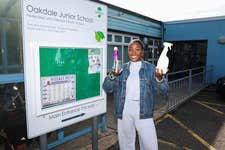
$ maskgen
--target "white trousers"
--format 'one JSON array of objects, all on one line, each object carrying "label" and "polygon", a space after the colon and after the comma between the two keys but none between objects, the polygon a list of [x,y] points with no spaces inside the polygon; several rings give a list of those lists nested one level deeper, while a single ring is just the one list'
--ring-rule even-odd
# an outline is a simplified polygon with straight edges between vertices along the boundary
[{"label": "white trousers", "polygon": [[140,150],[158,150],[158,146],[157,139],[156,131],[154,123],[153,118],[143,119],[139,119],[140,102],[138,101],[126,100],[125,103],[124,107],[122,120],[118,118],[118,134],[119,144],[120,150],[135,150],[135,146],[136,132],[137,131],[139,138]]}]

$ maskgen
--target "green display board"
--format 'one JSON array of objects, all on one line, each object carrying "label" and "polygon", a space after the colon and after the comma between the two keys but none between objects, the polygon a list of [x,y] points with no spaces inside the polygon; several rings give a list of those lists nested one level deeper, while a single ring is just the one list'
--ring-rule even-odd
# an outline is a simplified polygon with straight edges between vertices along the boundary
[{"label": "green display board", "polygon": [[[75,100],[78,101],[84,99],[89,98],[100,95],[100,84],[101,62],[101,50],[99,49],[77,48],[65,48],[45,47],[41,47],[39,48],[40,60],[40,77],[64,76],[69,75],[75,75]],[[93,69],[89,67],[91,67],[95,67],[93,71]],[[91,65],[92,61],[93,62],[92,66]]]}]

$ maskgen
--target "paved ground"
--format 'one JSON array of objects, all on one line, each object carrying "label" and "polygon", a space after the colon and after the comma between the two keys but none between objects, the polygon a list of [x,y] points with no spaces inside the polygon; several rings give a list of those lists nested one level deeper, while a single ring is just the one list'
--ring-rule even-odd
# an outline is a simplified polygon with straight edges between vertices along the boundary
[{"label": "paved ground", "polygon": [[[225,100],[218,96],[215,91],[215,86],[210,86],[194,96],[175,110],[167,114],[160,118],[155,121],[156,125],[159,146],[159,150],[224,150],[225,148]],[[107,106],[107,127],[106,132],[99,132],[99,145],[98,143],[99,150],[119,150],[118,146],[117,137],[116,121],[113,115],[112,104],[112,95],[108,95]],[[91,150],[91,134],[87,134],[64,144],[53,149],[55,150]],[[91,125],[91,120],[88,120],[65,128],[65,137],[71,133],[78,131],[83,128]],[[30,150],[39,148],[37,143],[34,139],[29,146]],[[48,143],[55,140],[56,135],[53,132],[48,139]],[[161,106],[165,105],[164,101],[159,103]],[[139,146],[137,141],[137,150]]]},{"label": "paved ground", "polygon": [[[210,86],[202,91],[200,93],[193,97],[183,104],[176,110],[165,115],[161,119],[156,120],[156,126],[159,146],[159,150],[224,150],[225,148],[225,99],[221,98],[216,94],[214,86]],[[115,150],[119,149],[117,143],[106,150]]]}]

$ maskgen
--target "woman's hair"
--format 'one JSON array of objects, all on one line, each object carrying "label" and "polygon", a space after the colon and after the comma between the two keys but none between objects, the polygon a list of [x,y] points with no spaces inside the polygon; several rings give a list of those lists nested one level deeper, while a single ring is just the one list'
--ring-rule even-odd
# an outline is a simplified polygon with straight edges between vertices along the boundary
[{"label": "woman's hair", "polygon": [[140,45],[142,50],[144,50],[144,46],[143,42],[139,39],[134,39],[130,41],[128,45],[128,47],[133,44],[136,43]]}]

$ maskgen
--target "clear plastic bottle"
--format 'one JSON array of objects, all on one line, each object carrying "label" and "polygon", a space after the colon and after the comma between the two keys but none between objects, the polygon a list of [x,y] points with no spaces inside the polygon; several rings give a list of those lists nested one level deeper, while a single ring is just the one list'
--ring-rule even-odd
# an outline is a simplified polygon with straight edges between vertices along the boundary
[{"label": "clear plastic bottle", "polygon": [[171,48],[173,45],[173,44],[168,42],[164,42],[163,44],[164,46],[163,50],[158,60],[157,64],[157,68],[162,69],[163,73],[163,74],[167,74],[166,73],[168,69],[169,61],[169,57],[168,59],[167,54],[168,50],[171,50]]}]

